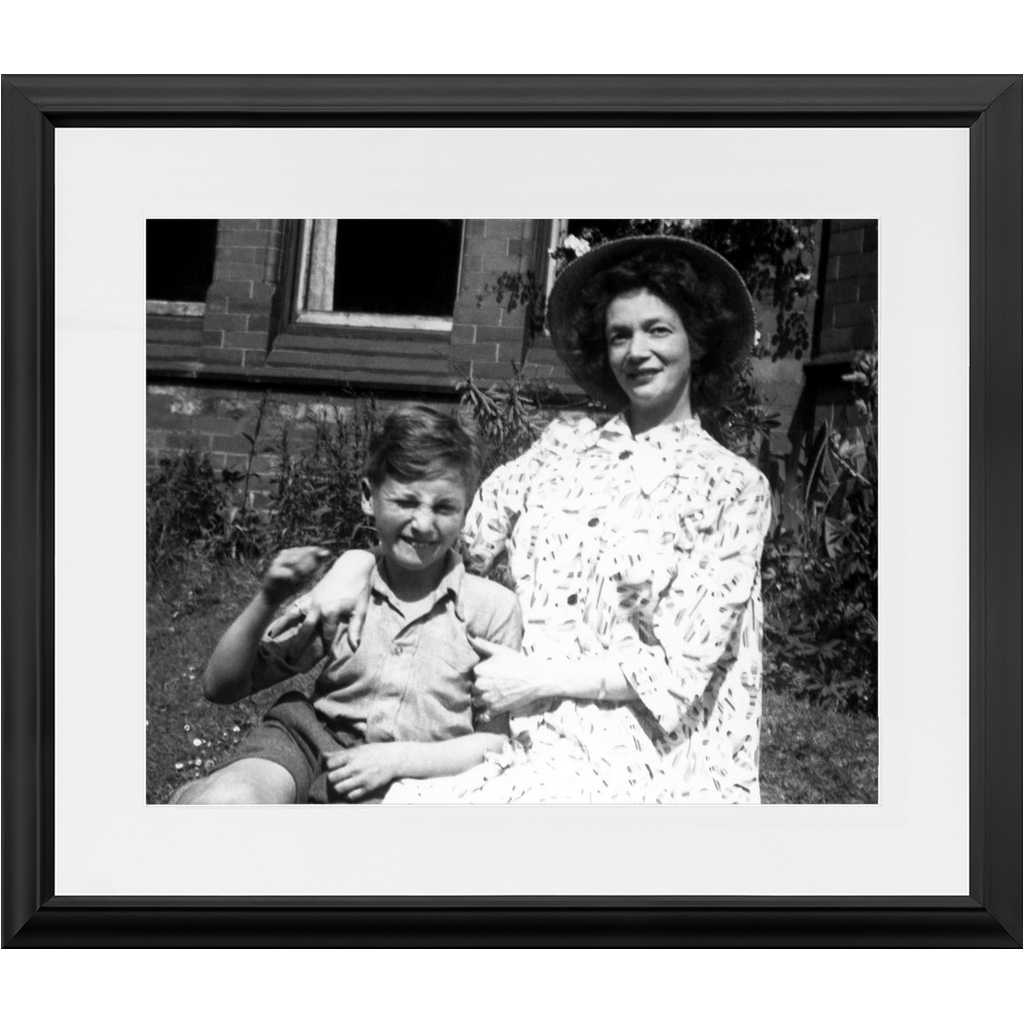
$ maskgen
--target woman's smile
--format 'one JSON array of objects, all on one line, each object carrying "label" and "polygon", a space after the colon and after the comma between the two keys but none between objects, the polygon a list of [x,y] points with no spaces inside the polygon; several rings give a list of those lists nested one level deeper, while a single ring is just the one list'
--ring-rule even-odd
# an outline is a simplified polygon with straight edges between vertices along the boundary
[{"label": "woman's smile", "polygon": [[659,371],[655,366],[650,368],[643,368],[626,372],[626,377],[636,385],[639,386],[649,383],[655,379]]}]

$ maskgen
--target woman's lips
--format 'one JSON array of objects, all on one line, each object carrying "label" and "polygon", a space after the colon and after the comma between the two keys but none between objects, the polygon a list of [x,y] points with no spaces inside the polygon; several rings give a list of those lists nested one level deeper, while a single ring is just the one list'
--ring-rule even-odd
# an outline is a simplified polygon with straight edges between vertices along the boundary
[{"label": "woman's lips", "polygon": [[627,374],[627,378],[632,382],[636,384],[642,384],[651,381],[660,371],[656,369],[638,370]]}]

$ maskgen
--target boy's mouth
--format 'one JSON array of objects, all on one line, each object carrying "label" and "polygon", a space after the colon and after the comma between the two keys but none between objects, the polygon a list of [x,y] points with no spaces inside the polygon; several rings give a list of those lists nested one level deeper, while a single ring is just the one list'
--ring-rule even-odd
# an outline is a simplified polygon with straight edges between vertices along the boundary
[{"label": "boy's mouth", "polygon": [[437,540],[423,541],[419,541],[404,537],[400,539],[409,546],[418,551],[424,551],[436,547],[439,542]]}]

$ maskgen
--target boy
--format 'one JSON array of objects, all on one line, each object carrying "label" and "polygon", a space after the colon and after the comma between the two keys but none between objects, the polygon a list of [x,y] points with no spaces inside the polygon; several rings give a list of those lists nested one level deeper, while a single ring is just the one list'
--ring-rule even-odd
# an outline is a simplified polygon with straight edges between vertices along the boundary
[{"label": "boy", "polygon": [[518,649],[523,629],[516,596],[497,584],[466,574],[455,548],[484,462],[480,443],[453,417],[419,405],[394,409],[373,437],[361,490],[363,512],[373,516],[381,542],[372,576],[370,605],[357,650],[341,634],[329,652],[320,637],[298,629],[295,615],[276,618],[278,609],[311,580],[330,553],[321,547],[296,548],[279,553],[267,571],[258,594],[222,637],[203,675],[204,694],[217,703],[230,703],[310,669],[328,655],[310,701],[298,692],[287,693],[274,705],[225,766],[180,790],[172,803],[378,802],[394,779],[453,775],[481,762],[488,751],[501,751],[508,733],[507,715],[475,723],[469,685],[478,659],[468,637],[481,638]]}]

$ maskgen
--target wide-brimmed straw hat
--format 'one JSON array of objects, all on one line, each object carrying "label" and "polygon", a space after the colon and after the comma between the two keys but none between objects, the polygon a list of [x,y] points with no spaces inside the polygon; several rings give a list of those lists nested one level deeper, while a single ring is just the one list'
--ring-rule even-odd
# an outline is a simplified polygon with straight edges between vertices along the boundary
[{"label": "wide-brimmed straw hat", "polygon": [[721,369],[737,367],[752,347],[755,334],[755,314],[751,296],[739,272],[721,255],[708,247],[684,238],[668,236],[631,236],[602,244],[572,261],[557,278],[548,301],[547,322],[557,353],[574,379],[588,394],[615,409],[626,405],[626,397],[613,376],[607,362],[577,336],[576,319],[583,292],[595,275],[640,253],[659,253],[671,259],[686,259],[701,281],[716,282],[721,287],[724,305],[732,315],[704,342],[715,349],[713,362]]}]

